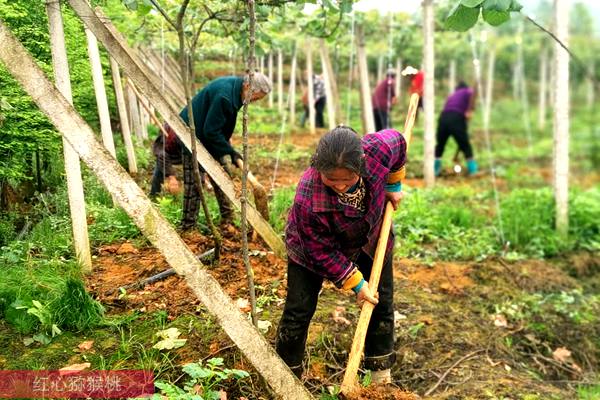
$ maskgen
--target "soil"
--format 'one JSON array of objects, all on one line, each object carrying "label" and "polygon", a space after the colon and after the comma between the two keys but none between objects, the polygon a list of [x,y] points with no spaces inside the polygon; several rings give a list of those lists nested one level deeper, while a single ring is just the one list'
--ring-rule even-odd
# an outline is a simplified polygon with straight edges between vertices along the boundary
[{"label": "soil", "polygon": [[[110,244],[98,248],[94,260],[94,274],[87,277],[87,285],[93,295],[107,305],[121,309],[126,308],[146,312],[161,310],[168,310],[170,320],[187,312],[192,312],[201,304],[181,277],[173,275],[163,280],[147,285],[143,288],[126,290],[125,294],[117,289],[170,269],[164,258],[156,249],[151,247],[137,248],[130,242]],[[216,266],[207,265],[209,272],[217,278],[223,288],[234,300],[240,297],[247,298],[247,281],[245,267],[240,256],[240,243],[239,232],[233,227],[228,225],[223,231],[223,252],[220,264]],[[275,282],[282,280],[285,272],[285,262],[275,256],[258,241],[249,243],[250,260],[255,276],[255,282],[257,286],[268,288],[273,287]],[[199,255],[213,247],[212,240],[197,232],[188,232],[181,235],[183,239],[193,252]],[[280,284],[276,291],[279,296],[284,296],[284,286]],[[259,287],[257,294],[262,293]]]}]

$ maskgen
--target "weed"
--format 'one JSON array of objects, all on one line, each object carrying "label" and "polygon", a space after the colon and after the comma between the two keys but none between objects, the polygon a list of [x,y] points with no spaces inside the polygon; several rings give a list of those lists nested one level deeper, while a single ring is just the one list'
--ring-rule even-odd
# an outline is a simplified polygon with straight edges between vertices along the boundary
[{"label": "weed", "polygon": [[577,389],[578,397],[579,400],[595,400],[600,399],[600,385],[592,385],[588,386],[581,386]]},{"label": "weed", "polygon": [[55,317],[57,325],[65,329],[73,331],[80,331],[88,329],[97,325],[102,321],[104,309],[100,303],[91,298],[85,289],[82,281],[77,279],[69,278],[66,282],[63,290],[61,294],[52,304],[52,313]]},{"label": "weed", "polygon": [[162,399],[164,395],[170,398],[177,398],[214,400],[218,400],[222,398],[220,392],[225,381],[232,380],[238,381],[249,377],[249,373],[243,370],[223,368],[225,361],[221,358],[211,358],[204,363],[200,362],[187,364],[183,366],[183,371],[190,377],[184,384],[183,389],[170,383],[158,381],[154,385],[161,390],[161,394],[155,394],[153,399]]}]

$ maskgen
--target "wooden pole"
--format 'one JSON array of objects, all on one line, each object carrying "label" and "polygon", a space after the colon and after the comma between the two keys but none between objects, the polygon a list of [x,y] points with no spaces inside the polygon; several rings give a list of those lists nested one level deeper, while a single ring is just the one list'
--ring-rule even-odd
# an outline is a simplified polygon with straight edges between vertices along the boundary
[{"label": "wooden pole", "polygon": [[143,140],[142,124],[140,118],[139,104],[138,103],[137,98],[127,77],[126,76],[126,81],[125,88],[127,95],[127,100],[129,108],[130,124],[131,128],[135,134],[136,138],[140,141],[144,141]]},{"label": "wooden pole", "polygon": [[129,122],[120,73],[118,63],[110,56],[110,61],[113,84],[120,121],[121,131],[126,150],[128,162],[128,169],[130,174],[137,174],[137,163],[133,143],[131,137]]},{"label": "wooden pole", "polygon": [[[554,43],[555,59],[553,63],[556,67],[556,78],[553,82],[555,95],[554,102],[554,187],[556,206],[556,227],[559,234],[562,238],[567,238],[569,225],[568,214],[569,162],[569,143],[570,139],[569,128],[569,63],[570,57],[568,53],[559,43]],[[569,35],[568,31],[569,21],[569,2],[565,0],[554,0],[555,35],[567,46]]]},{"label": "wooden pole", "polygon": [[453,93],[456,87],[456,61],[455,59],[451,59],[449,66],[448,88],[448,90],[449,94]]},{"label": "wooden pole", "polygon": [[278,110],[280,114],[283,113],[284,106],[283,83],[283,59],[282,50],[278,48],[277,55],[277,85],[278,97],[277,95],[278,103]]},{"label": "wooden pole", "polygon": [[116,158],[116,152],[113,139],[108,104],[105,87],[101,62],[98,44],[95,36],[89,29],[85,28],[85,32],[87,41],[88,51],[92,72],[92,76],[101,129],[103,143],[111,155]]},{"label": "wooden pole", "polygon": [[[272,52],[269,52],[268,57],[268,76],[269,80],[273,86],[273,56]],[[273,108],[274,99],[273,90],[271,90],[268,95],[268,104],[269,108]]]},{"label": "wooden pole", "polygon": [[435,122],[434,73],[435,69],[434,58],[434,9],[433,0],[423,0],[422,4],[423,8],[423,16],[424,52],[423,59],[424,81],[424,91],[423,96],[424,118],[425,122],[424,127],[424,179],[426,187],[432,187],[435,181],[434,168],[435,126]]},{"label": "wooden pole", "polygon": [[328,121],[330,131],[336,127],[336,113],[335,100],[332,88],[332,84],[331,82],[333,78],[330,74],[327,66],[326,55],[327,49],[324,45],[323,38],[321,43],[319,51],[321,60],[321,63],[326,94],[326,102]]},{"label": "wooden pole", "polygon": [[[84,272],[91,272],[92,264],[86,215],[86,209],[79,156],[63,136],[63,151],[70,212],[74,246],[76,257]],[[58,89],[68,102],[72,105],[72,96],[67,55],[65,43],[62,17],[59,0],[46,0],[46,8],[48,16],[54,78]]]},{"label": "wooden pole", "polygon": [[324,39],[320,39],[320,46],[322,54],[322,61],[324,65],[323,68],[326,68],[328,73],[331,89],[331,97],[328,97],[327,101],[329,102],[332,101],[334,106],[335,114],[335,119],[336,123],[341,121],[342,116],[341,105],[338,87],[336,78],[337,76],[333,69],[326,41]]},{"label": "wooden pole", "polygon": [[296,81],[297,59],[297,45],[295,42],[294,45],[292,58],[291,65],[290,78],[288,100],[289,98],[289,123],[292,128],[296,122]]},{"label": "wooden pole", "polygon": [[357,25],[356,29],[357,51],[357,61],[359,76],[361,106],[362,124],[364,134],[375,132],[375,127],[372,103],[367,60],[363,30],[361,25]]},{"label": "wooden pole", "polygon": [[547,117],[546,105],[547,105],[547,81],[548,67],[548,51],[545,46],[540,55],[539,78],[538,113],[538,129],[542,132],[545,128]]},{"label": "wooden pole", "polygon": [[[363,352],[366,336],[372,313],[375,307],[372,303],[365,301],[362,307],[361,312],[355,333],[350,353],[341,388],[341,392],[346,395],[354,392],[357,388],[357,373]],[[382,225],[374,258],[370,277],[368,282],[371,293],[376,293],[378,288],[391,226],[394,209],[391,203],[387,202],[385,209]],[[411,139],[418,103],[418,95],[414,93],[411,97],[406,123],[405,121],[404,135],[407,145],[407,153]]]},{"label": "wooden pole", "polygon": [[314,82],[313,77],[314,73],[313,69],[312,48],[312,43],[309,37],[306,42],[306,56],[307,88],[308,106],[309,114],[308,112],[309,122],[309,130],[311,134],[316,134],[316,115],[315,111]]}]

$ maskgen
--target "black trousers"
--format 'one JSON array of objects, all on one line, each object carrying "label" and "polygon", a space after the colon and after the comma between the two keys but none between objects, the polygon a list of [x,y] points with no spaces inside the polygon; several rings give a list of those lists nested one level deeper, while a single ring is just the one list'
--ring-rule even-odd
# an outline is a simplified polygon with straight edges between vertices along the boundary
[{"label": "black trousers", "polygon": [[315,104],[315,123],[316,127],[321,128],[325,127],[324,118],[324,111],[326,103],[326,97],[322,97],[316,101]]},{"label": "black trousers", "polygon": [[445,146],[449,137],[452,136],[455,140],[467,160],[473,157],[473,153],[468,134],[466,117],[461,113],[449,111],[443,111],[439,118],[437,133],[437,141],[435,149],[435,157],[440,158],[443,154]]},{"label": "black trousers", "polygon": [[374,109],[373,112],[374,113],[374,117],[375,127],[377,132],[382,130],[385,129],[391,128],[391,122],[389,117],[389,113],[387,111],[376,109]]},{"label": "black trousers", "polygon": [[[288,260],[288,289],[284,311],[279,324],[276,337],[276,351],[286,363],[299,377],[302,373],[305,347],[309,325],[316,309],[319,294],[323,282],[323,278],[304,267]],[[384,263],[379,285],[379,303],[374,309],[367,332],[365,348],[364,368],[371,370],[381,370],[390,368],[395,361],[394,342],[393,276],[392,265],[392,259],[390,255]],[[368,280],[372,267],[372,259],[362,252],[357,261],[360,270]]]}]

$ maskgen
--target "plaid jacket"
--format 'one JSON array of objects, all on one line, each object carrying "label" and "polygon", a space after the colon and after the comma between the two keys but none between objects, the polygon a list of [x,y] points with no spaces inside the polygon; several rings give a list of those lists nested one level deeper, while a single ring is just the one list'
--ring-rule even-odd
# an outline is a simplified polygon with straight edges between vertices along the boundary
[{"label": "plaid jacket", "polygon": [[[364,152],[366,157],[366,176],[363,177],[367,191],[365,201],[367,210],[363,213],[352,207],[341,204],[336,194],[324,185],[317,170],[311,167],[305,171],[299,183],[293,205],[290,211],[286,228],[286,247],[290,259],[340,286],[354,268],[352,263],[362,250],[372,257],[374,257],[385,205],[385,186],[388,172],[399,170],[406,162],[406,141],[399,132],[392,130],[384,130],[379,132],[367,135],[362,139]],[[387,244],[386,257],[391,257],[394,240],[392,232]]]}]

